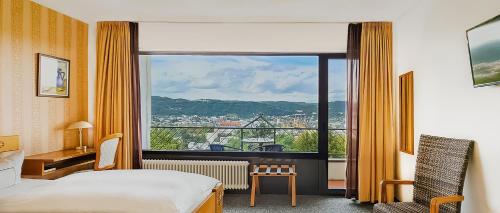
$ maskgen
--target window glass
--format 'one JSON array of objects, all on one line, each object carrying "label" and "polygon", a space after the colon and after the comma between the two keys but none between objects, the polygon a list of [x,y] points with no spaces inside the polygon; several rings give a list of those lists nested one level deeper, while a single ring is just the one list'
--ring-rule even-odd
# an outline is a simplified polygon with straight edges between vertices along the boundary
[{"label": "window glass", "polygon": [[328,87],[329,113],[328,124],[329,129],[328,131],[329,151],[328,149],[329,158],[337,158],[344,159],[346,152],[346,121],[347,81],[347,69],[346,60],[341,58],[328,59],[328,76],[329,80]]},{"label": "window glass", "polygon": [[317,152],[318,142],[317,138],[318,80],[318,56],[257,56],[233,55],[229,56],[213,55],[142,55],[140,59],[141,71],[149,74],[150,115],[149,142],[143,149],[155,150],[200,151],[291,152]]}]

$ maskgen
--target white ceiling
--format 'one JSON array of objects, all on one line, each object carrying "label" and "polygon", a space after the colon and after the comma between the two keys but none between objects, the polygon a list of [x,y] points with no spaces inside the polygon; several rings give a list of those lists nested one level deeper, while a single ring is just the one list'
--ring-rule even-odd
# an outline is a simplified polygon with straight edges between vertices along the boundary
[{"label": "white ceiling", "polygon": [[416,5],[421,0],[32,0],[43,5],[86,22],[91,22],[108,20],[174,22],[344,22],[367,21],[392,21]]}]

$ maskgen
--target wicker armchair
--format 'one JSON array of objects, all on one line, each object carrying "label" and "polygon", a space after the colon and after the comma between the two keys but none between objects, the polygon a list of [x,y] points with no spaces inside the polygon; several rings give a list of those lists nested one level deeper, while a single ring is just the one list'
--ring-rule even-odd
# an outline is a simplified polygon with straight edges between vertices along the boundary
[{"label": "wicker armchair", "polygon": [[[380,199],[382,201],[374,206],[373,212],[378,213],[410,212],[451,213],[459,213],[461,208],[461,201],[465,200],[462,195],[464,183],[468,162],[472,154],[473,144],[472,140],[455,139],[424,135],[421,135],[417,160],[415,176],[415,181],[403,180],[385,180],[381,182]],[[386,185],[397,185],[400,184],[414,184],[413,202],[397,202],[389,204],[385,204],[386,196]]]}]

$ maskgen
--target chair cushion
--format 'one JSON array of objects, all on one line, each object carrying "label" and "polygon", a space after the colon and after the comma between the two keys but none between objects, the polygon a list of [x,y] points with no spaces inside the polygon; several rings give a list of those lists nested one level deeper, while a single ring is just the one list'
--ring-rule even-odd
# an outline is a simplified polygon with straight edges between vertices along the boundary
[{"label": "chair cushion", "polygon": [[417,203],[411,202],[395,202],[393,203],[387,204],[381,203],[375,204],[373,210],[374,213],[421,213],[430,212],[429,207]]},{"label": "chair cushion", "polygon": [[98,168],[102,168],[113,165],[115,163],[115,159],[117,150],[117,148],[120,138],[113,138],[103,142],[100,147],[100,159],[98,163]]}]

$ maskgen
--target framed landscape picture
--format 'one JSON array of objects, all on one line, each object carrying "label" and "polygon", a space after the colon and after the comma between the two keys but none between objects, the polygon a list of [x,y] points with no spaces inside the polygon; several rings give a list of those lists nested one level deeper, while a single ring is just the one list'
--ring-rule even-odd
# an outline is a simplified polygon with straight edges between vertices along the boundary
[{"label": "framed landscape picture", "polygon": [[499,15],[479,25],[468,30],[467,35],[471,67],[474,86],[475,87],[500,84],[500,15]]},{"label": "framed landscape picture", "polygon": [[70,62],[69,60],[39,53],[38,56],[37,89],[37,96],[44,97],[55,97],[68,98],[69,94]]}]

